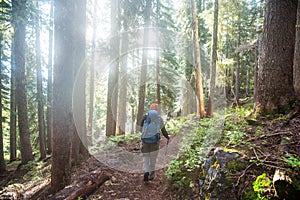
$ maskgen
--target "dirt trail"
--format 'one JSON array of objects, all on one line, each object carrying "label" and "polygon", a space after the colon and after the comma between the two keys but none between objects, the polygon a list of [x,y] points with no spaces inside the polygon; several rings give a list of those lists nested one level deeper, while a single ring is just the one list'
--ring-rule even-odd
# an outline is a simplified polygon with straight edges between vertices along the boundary
[{"label": "dirt trail", "polygon": [[[155,177],[153,180],[146,182],[143,181],[143,173],[131,173],[123,171],[119,171],[111,167],[105,165],[98,160],[93,158],[88,161],[90,167],[99,169],[110,174],[111,174],[111,178],[96,191],[91,195],[90,195],[88,199],[92,199],[119,200],[138,200],[142,199],[165,200],[172,199],[169,194],[166,190],[167,186],[167,179],[165,173],[167,168],[156,170],[155,173]],[[140,145],[140,141],[134,141],[120,146],[129,152],[137,151]],[[162,140],[160,146],[162,149],[166,144],[166,140]],[[135,165],[142,167],[142,163],[137,163]],[[165,151],[161,153],[165,154]],[[142,161],[142,156],[141,158],[140,162]]]},{"label": "dirt trail", "polygon": [[103,199],[108,200],[112,199],[114,200],[118,199],[127,200],[152,199],[158,200],[165,199],[172,199],[165,193],[166,187],[166,181],[165,172],[163,169],[157,170],[155,176],[154,180],[146,182],[143,181],[143,173],[130,173],[118,171],[106,167],[102,167],[104,171],[108,172],[112,175],[111,179],[103,185],[95,192],[89,196],[89,199]]}]

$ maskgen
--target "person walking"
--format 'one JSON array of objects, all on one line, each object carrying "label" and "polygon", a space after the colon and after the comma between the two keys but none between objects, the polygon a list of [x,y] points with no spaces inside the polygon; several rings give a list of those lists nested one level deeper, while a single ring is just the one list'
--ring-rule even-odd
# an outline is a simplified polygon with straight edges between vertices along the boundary
[{"label": "person walking", "polygon": [[142,142],[141,151],[143,155],[143,163],[144,181],[146,182],[150,180],[153,180],[155,175],[155,167],[156,161],[158,154],[160,138],[160,132],[162,133],[165,138],[169,141],[170,137],[168,133],[165,128],[163,120],[159,114],[158,111],[158,104],[154,103],[153,102],[150,106],[150,110],[148,111],[146,115],[144,115],[141,122],[142,130],[142,137],[141,135]]}]

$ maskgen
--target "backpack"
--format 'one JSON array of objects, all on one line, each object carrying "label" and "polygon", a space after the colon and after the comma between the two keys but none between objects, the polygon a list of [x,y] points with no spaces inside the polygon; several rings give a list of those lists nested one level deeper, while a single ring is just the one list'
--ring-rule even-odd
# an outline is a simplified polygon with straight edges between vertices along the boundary
[{"label": "backpack", "polygon": [[157,111],[155,110],[152,110],[148,111],[146,119],[144,122],[142,132],[141,138],[144,143],[153,143],[151,144],[157,143],[160,139],[160,132],[161,122],[160,117]]}]

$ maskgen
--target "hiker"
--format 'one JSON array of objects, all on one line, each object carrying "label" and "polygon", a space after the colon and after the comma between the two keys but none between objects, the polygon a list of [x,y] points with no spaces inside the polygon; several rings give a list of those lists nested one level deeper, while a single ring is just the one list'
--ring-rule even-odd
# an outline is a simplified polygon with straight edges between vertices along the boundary
[{"label": "hiker", "polygon": [[141,123],[142,128],[143,126],[142,133],[142,137],[141,135],[142,142],[141,151],[143,154],[143,162],[144,180],[145,182],[149,180],[153,180],[154,178],[154,174],[155,166],[159,148],[160,134],[161,131],[165,138],[169,141],[170,138],[168,133],[165,128],[163,121],[163,119],[159,116],[158,109],[158,104],[154,103],[150,105],[150,109],[147,114],[143,116]]}]

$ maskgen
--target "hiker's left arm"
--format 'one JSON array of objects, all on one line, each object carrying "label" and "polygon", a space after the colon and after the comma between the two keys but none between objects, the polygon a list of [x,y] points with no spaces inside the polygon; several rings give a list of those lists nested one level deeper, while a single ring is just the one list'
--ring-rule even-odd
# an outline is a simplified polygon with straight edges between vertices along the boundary
[{"label": "hiker's left arm", "polygon": [[165,138],[169,140],[169,135],[165,128],[165,127],[164,125],[161,129],[161,131]]}]

